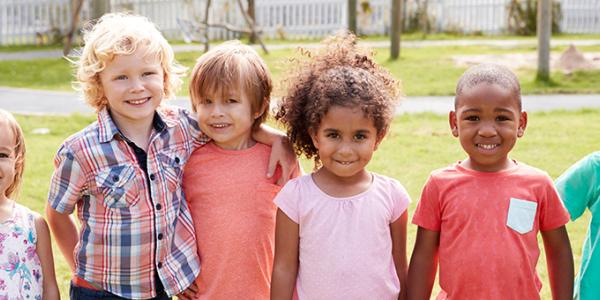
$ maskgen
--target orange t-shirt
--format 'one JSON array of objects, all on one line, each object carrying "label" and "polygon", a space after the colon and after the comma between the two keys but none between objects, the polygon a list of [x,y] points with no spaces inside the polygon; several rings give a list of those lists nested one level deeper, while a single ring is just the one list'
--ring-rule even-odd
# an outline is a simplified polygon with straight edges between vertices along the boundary
[{"label": "orange t-shirt", "polygon": [[569,221],[569,215],[559,198],[551,180],[547,174],[535,168],[517,162],[517,166],[505,171],[490,173],[478,172],[464,168],[458,164],[432,172],[423,190],[420,201],[413,217],[413,223],[423,228],[440,232],[439,255],[440,284],[442,291],[437,299],[539,299],[541,286],[536,270],[536,265],[540,254],[537,237],[539,231],[548,231],[564,225]]},{"label": "orange t-shirt", "polygon": [[258,143],[253,147],[243,150],[224,150],[211,143],[194,151],[185,167],[183,182],[184,191],[193,218],[201,267],[200,274],[196,281],[200,289],[196,299],[268,299],[269,295],[274,249],[274,238],[276,207],[273,200],[280,187],[274,184],[275,180],[266,178],[267,168],[271,147]]}]

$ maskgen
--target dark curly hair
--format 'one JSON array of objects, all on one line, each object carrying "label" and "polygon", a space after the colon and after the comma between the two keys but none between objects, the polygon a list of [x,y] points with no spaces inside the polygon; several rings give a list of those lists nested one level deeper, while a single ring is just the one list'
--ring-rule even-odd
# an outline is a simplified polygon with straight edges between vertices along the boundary
[{"label": "dark curly hair", "polygon": [[323,47],[314,51],[300,49],[302,59],[292,59],[291,64],[295,67],[284,82],[287,87],[287,96],[283,97],[274,118],[286,126],[288,135],[297,155],[304,155],[309,159],[314,158],[316,168],[320,165],[317,147],[316,149],[309,134],[318,130],[322,119],[332,106],[356,107],[361,108],[367,118],[373,120],[379,140],[383,138],[388,129],[394,114],[395,104],[400,92],[400,83],[387,71],[374,62],[372,51],[360,48],[357,44],[356,37],[348,32],[341,32],[324,40]]}]

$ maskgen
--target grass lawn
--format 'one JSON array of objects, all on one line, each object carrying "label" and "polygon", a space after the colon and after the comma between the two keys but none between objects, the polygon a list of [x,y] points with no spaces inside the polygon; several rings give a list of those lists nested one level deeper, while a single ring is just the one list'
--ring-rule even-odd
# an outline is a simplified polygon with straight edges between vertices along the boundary
[{"label": "grass lawn", "polygon": [[[401,59],[393,61],[388,60],[389,54],[389,49],[376,49],[376,60],[390,70],[395,77],[402,80],[405,94],[409,96],[432,95],[452,95],[458,78],[466,68],[455,66],[451,56],[462,55],[499,54],[517,53],[522,54],[535,53],[535,46],[522,46],[508,49],[504,47],[486,46],[448,46],[441,47],[407,48],[402,49]],[[68,91],[72,90],[72,67],[65,59],[39,59],[30,61],[0,61],[0,85],[5,86]],[[565,93],[600,93],[600,70],[576,72],[570,75],[565,75],[560,72],[555,72],[551,75],[553,80],[550,84],[535,82],[535,69],[519,69],[517,73],[521,81],[524,94]],[[288,59],[297,55],[294,49],[272,50],[270,55],[263,55],[273,75],[273,80],[277,88],[289,67]],[[191,68],[201,52],[177,53],[176,57],[183,64]],[[579,47],[580,51],[600,52],[600,46]],[[187,95],[187,77],[184,85],[179,95]],[[566,47],[554,47],[552,51],[557,54],[563,51]],[[276,89],[275,95],[283,95],[282,89]]]},{"label": "grass lawn", "polygon": [[[447,165],[465,157],[458,142],[449,132],[446,117],[432,114],[416,114],[397,117],[394,122],[390,133],[377,152],[369,166],[370,170],[399,179],[406,187],[413,200],[409,208],[409,213],[412,217],[421,189],[430,171]],[[513,158],[545,170],[554,178],[580,158],[596,149],[600,142],[600,121],[600,110],[583,110],[575,112],[532,113],[529,117],[529,125],[524,136],[517,144],[513,152]],[[51,174],[53,167],[52,159],[59,145],[66,137],[82,128],[95,119],[93,116],[74,115],[69,117],[31,116],[17,116],[26,134],[28,151],[24,184],[19,202],[43,214]],[[581,248],[590,214],[586,213],[581,219],[568,225],[576,263],[579,267]],[[71,274],[61,254],[55,244],[54,250],[57,274],[63,300],[68,298],[68,285]],[[550,299],[550,291],[544,258],[537,264],[544,286],[542,290],[542,299]],[[415,225],[408,225],[408,254],[412,252],[416,231]],[[47,135],[36,135],[31,132],[36,128],[48,128],[52,131]],[[311,171],[311,162],[303,161],[304,170]]]}]

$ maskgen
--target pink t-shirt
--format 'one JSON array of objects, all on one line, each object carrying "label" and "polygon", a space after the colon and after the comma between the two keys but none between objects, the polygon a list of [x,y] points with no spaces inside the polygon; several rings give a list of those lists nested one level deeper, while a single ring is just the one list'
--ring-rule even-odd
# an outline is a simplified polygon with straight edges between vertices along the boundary
[{"label": "pink t-shirt", "polygon": [[299,267],[296,288],[298,299],[396,299],[400,290],[399,282],[392,257],[392,244],[390,232],[390,224],[397,220],[408,207],[409,197],[405,189],[398,181],[381,175],[373,174],[374,180],[369,189],[355,196],[344,198],[331,197],[318,188],[310,175],[305,175],[287,183],[275,199],[275,203],[288,217],[299,225]]},{"label": "pink t-shirt", "polygon": [[185,167],[183,183],[184,190],[194,223],[198,250],[201,263],[201,270],[197,282],[199,289],[197,299],[269,299],[270,283],[274,250],[274,235],[276,207],[272,200],[281,187],[274,184],[275,179],[266,179],[268,161],[271,148],[262,144],[257,144],[249,149],[236,151],[224,150],[211,143],[194,151]]},{"label": "pink t-shirt", "polygon": [[569,221],[569,215],[560,200],[550,178],[545,172],[518,162],[515,167],[500,172],[486,173],[466,169],[457,164],[432,172],[423,190],[421,198],[413,218],[413,223],[426,229],[440,232],[439,253],[440,285],[442,290],[437,299],[539,299],[541,286],[536,270],[536,266],[540,252],[537,238],[539,230],[546,231],[558,228]]}]

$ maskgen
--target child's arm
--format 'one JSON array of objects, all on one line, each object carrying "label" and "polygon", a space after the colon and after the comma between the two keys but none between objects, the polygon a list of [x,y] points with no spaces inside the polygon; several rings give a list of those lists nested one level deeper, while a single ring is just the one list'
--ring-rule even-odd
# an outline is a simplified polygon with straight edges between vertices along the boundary
[{"label": "child's arm", "polygon": [[545,247],[550,284],[552,292],[552,298],[555,300],[568,299],[572,299],[573,295],[574,269],[573,257],[567,232],[564,225],[556,229],[541,232]]},{"label": "child's arm", "polygon": [[277,182],[278,185],[283,185],[297,173],[296,169],[299,167],[299,163],[295,154],[293,148],[285,134],[262,123],[258,130],[254,131],[253,136],[254,139],[259,142],[267,145],[271,145],[272,149],[268,167],[267,177],[271,177],[275,174],[275,170],[278,164],[281,166],[282,175]]},{"label": "child's arm", "polygon": [[75,272],[74,251],[75,247],[79,239],[78,236],[78,231],[74,221],[68,214],[63,214],[58,212],[48,204],[46,207],[46,213],[50,227],[56,238],[56,241],[72,272]]},{"label": "child's arm", "polygon": [[43,282],[43,292],[42,299],[47,300],[56,300],[60,299],[59,290],[57,284],[55,273],[53,256],[49,229],[47,223],[42,217],[38,215],[35,220],[35,225],[37,236],[36,251],[39,258],[42,270]]},{"label": "child's arm", "polygon": [[397,275],[400,282],[400,293],[398,299],[403,300],[407,298],[407,269],[406,246],[406,233],[408,214],[406,210],[396,221],[390,224],[390,228],[392,241],[392,253]]},{"label": "child's arm", "polygon": [[419,226],[416,240],[409,267],[407,284],[408,290],[408,299],[429,299],[431,294],[435,278],[438,260],[437,254],[439,243],[439,232],[425,229]]},{"label": "child's arm", "polygon": [[279,208],[277,212],[276,223],[275,254],[271,286],[271,300],[286,299],[292,299],[296,282],[298,267],[298,254],[299,238],[299,225],[294,222],[284,213]]}]

